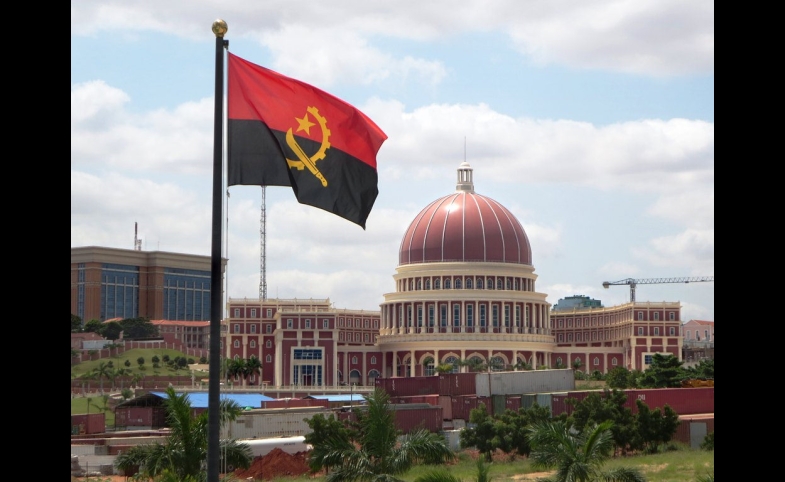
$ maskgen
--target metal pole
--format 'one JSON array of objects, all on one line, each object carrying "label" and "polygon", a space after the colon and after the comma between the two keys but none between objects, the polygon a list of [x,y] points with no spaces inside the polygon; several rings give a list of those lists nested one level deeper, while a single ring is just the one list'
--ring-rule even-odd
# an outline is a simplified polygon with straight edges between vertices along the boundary
[{"label": "metal pole", "polygon": [[223,105],[224,49],[229,43],[222,38],[228,29],[225,21],[218,19],[212,25],[212,30],[216,37],[215,58],[215,92],[213,174],[212,239],[211,262],[211,303],[208,414],[207,475],[207,482],[219,482],[220,460],[220,416],[219,412],[220,402],[220,333],[222,289],[222,228],[223,170],[222,164],[223,140]]}]

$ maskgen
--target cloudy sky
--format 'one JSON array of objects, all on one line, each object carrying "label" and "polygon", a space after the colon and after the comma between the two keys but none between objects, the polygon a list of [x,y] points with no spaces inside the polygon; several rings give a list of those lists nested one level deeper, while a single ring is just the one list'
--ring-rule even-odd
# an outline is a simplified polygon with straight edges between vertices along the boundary
[{"label": "cloudy sky", "polygon": [[[297,203],[290,188],[266,188],[266,276],[269,298],[329,298],[337,308],[378,310],[385,293],[392,292],[399,245],[406,227],[429,202],[455,191],[456,169],[465,158],[474,169],[475,190],[503,204],[515,214],[530,238],[538,291],[547,294],[550,304],[570,295],[587,295],[611,306],[629,301],[628,286],[601,287],[603,281],[714,276],[714,1],[643,0],[541,1],[502,0],[288,1],[193,0],[188,2],[71,0],[71,246],[102,246],[133,249],[135,222],[143,250],[211,255],[215,56],[213,21],[220,17],[228,23],[229,50],[240,57],[323,89],[354,105],[376,122],[389,137],[378,153],[379,195],[364,229],[333,214]],[[228,297],[258,299],[261,268],[261,186],[228,187],[224,251],[228,259]],[[683,319],[714,320],[714,282],[638,284],[636,301],[680,301]]]}]

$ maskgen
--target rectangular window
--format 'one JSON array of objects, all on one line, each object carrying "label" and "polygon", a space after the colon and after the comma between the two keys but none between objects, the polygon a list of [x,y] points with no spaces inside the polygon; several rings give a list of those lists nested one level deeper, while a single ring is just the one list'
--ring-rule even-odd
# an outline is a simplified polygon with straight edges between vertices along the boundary
[{"label": "rectangular window", "polygon": [[422,328],[423,324],[423,311],[422,306],[418,306],[417,313],[417,326]]},{"label": "rectangular window", "polygon": [[234,324],[234,333],[239,334],[240,332],[240,324]]},{"label": "rectangular window", "polygon": [[323,319],[323,329],[328,329],[329,327],[329,320],[327,319]]},{"label": "rectangular window", "polygon": [[459,327],[460,325],[460,305],[456,303],[457,304],[453,304],[453,326],[455,327]]},{"label": "rectangular window", "polygon": [[675,334],[675,327],[669,327],[669,334],[670,336],[674,336]]},{"label": "rectangular window", "polygon": [[369,320],[364,320],[364,328],[369,328]]},{"label": "rectangular window", "polygon": [[675,319],[675,312],[670,312],[669,315],[669,320],[674,321]]},{"label": "rectangular window", "polygon": [[654,327],[654,336],[659,336],[660,332],[659,334],[659,327]]},{"label": "rectangular window", "polygon": [[638,334],[639,336],[643,336],[644,334],[644,328],[642,327],[638,327]]},{"label": "rectangular window", "polygon": [[510,306],[505,304],[504,309],[504,326],[509,328],[510,324]]},{"label": "rectangular window", "polygon": [[479,307],[479,326],[481,327],[485,327],[486,325],[486,305],[482,304]]},{"label": "rectangular window", "polygon": [[365,340],[363,341],[368,342],[370,341],[370,335],[369,333],[365,333],[364,336]]},{"label": "rectangular window", "polygon": [[520,306],[516,306],[515,309],[515,326],[519,327],[521,326],[520,321],[521,323],[521,311]]},{"label": "rectangular window", "polygon": [[641,321],[644,319],[644,315],[642,311],[638,311],[640,312],[637,312],[637,318],[640,322]]},{"label": "rectangular window", "polygon": [[494,327],[498,327],[499,325],[499,321],[498,306],[496,305],[492,305],[492,323]]},{"label": "rectangular window", "polygon": [[573,335],[574,334],[570,333],[568,335],[568,341],[571,342],[573,341]]},{"label": "rectangular window", "polygon": [[447,309],[447,305],[445,304],[440,307],[440,326],[445,327],[447,326],[448,322]]},{"label": "rectangular window", "polygon": [[704,338],[706,341],[710,341],[709,332],[708,330],[704,330]]},{"label": "rectangular window", "polygon": [[563,334],[559,333],[561,334],[558,334],[558,342],[563,342]]},{"label": "rectangular window", "polygon": [[653,312],[653,317],[654,321],[659,321],[659,312],[655,312],[654,314]]},{"label": "rectangular window", "polygon": [[291,319],[287,319],[287,328],[289,329],[293,328],[293,320]]},{"label": "rectangular window", "polygon": [[268,318],[272,317],[272,309],[269,309],[269,307],[266,311],[266,315]]},{"label": "rectangular window", "polygon": [[234,317],[240,317],[240,310],[239,308],[235,308],[234,311]]},{"label": "rectangular window", "polygon": [[257,317],[256,316],[257,310],[254,308],[253,307],[250,311],[251,314],[249,315],[253,318]]},{"label": "rectangular window", "polygon": [[644,355],[644,364],[647,365],[651,365],[653,359],[653,355]]},{"label": "rectangular window", "polygon": [[469,327],[473,327],[473,306],[475,305],[470,304],[466,306],[467,326]]},{"label": "rectangular window", "polygon": [[257,332],[257,325],[255,324],[251,324],[250,327],[250,331],[253,335],[254,334]]},{"label": "rectangular window", "polygon": [[270,334],[271,332],[272,334],[273,324],[269,323],[268,323],[265,328],[266,333]]},{"label": "rectangular window", "polygon": [[435,315],[434,311],[434,307],[432,304],[428,306],[428,326],[433,327],[434,325],[434,315]]}]

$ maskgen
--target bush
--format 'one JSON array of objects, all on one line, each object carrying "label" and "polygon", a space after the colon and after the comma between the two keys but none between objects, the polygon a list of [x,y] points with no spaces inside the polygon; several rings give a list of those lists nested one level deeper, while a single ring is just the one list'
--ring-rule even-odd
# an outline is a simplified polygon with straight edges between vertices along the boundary
[{"label": "bush", "polygon": [[706,436],[701,444],[701,449],[706,450],[713,451],[714,449],[714,432],[709,432]]}]

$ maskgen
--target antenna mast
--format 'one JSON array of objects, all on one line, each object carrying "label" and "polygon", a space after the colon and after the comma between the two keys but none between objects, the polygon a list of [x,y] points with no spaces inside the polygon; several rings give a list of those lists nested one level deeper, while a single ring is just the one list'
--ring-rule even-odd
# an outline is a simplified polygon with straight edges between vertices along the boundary
[{"label": "antenna mast", "polygon": [[135,223],[134,245],[134,250],[141,251],[142,240],[138,239],[138,224],[136,221]]},{"label": "antenna mast", "polygon": [[259,293],[260,300],[267,300],[266,265],[266,186],[261,186],[262,191],[261,204],[260,234],[261,244]]}]

